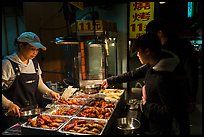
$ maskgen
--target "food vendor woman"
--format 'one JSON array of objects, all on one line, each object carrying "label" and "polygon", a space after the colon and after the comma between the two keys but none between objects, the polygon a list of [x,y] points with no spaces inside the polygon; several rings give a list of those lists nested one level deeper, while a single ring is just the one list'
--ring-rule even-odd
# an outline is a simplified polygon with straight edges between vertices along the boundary
[{"label": "food vendor woman", "polygon": [[59,99],[60,95],[56,92],[53,91],[46,86],[43,81],[41,76],[42,72],[38,63],[34,58],[36,57],[40,49],[45,51],[46,47],[42,45],[39,38],[35,33],[31,32],[24,32],[16,39],[15,43],[18,47],[18,51],[10,55],[5,57],[2,61],[2,123],[1,121],[2,127],[2,133],[6,129],[18,122],[18,118],[20,115],[20,109],[27,106],[37,106],[37,100],[36,93],[38,89],[43,94],[50,95],[52,98]]}]

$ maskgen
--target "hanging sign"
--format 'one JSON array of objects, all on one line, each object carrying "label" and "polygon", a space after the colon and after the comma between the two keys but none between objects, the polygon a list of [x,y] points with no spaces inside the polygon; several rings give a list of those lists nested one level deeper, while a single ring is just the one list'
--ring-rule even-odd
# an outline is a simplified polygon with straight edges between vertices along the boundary
[{"label": "hanging sign", "polygon": [[129,26],[129,39],[135,39],[142,35],[146,33],[145,30],[146,30],[146,26],[150,21],[154,19],[154,2],[130,2],[130,7]]},{"label": "hanging sign", "polygon": [[[93,21],[94,20],[77,20],[76,22],[71,25],[72,32],[75,32],[76,31],[76,27],[78,32],[92,31],[94,30]],[[116,22],[115,24],[114,22],[107,20],[95,20],[95,30],[99,32],[105,31],[109,31],[116,32],[117,30]]]},{"label": "hanging sign", "polygon": [[[80,21],[81,20],[77,21],[77,25],[78,31],[93,31],[93,30],[94,25],[93,27],[93,21],[91,20],[84,20]],[[95,20],[95,30],[98,31],[102,31],[103,29],[102,20]]]}]

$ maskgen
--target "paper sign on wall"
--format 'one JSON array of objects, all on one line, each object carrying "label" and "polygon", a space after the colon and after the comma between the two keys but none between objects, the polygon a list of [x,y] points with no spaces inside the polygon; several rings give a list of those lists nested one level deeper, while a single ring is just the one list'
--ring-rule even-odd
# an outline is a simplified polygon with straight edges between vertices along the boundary
[{"label": "paper sign on wall", "polygon": [[154,19],[154,2],[130,2],[130,9],[129,24],[129,38],[131,39],[135,39],[144,34],[146,29],[146,25],[152,20]]}]

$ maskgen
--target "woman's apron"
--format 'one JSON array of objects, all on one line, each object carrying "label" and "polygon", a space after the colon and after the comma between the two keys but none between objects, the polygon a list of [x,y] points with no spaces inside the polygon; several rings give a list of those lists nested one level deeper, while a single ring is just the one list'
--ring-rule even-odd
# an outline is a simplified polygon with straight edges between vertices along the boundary
[{"label": "woman's apron", "polygon": [[[35,60],[33,60],[34,65],[36,72],[37,73],[21,73],[19,68],[18,64],[10,60],[11,63],[15,73],[16,77],[12,85],[7,89],[3,91],[2,92],[5,97],[10,100],[21,108],[29,106],[37,106],[37,99],[36,94],[38,85],[39,77],[37,74],[38,72],[38,62]],[[5,116],[5,112],[3,109],[2,114],[2,132],[6,129],[17,123],[18,123],[18,117],[10,116]],[[7,110],[6,111],[7,113]]]}]

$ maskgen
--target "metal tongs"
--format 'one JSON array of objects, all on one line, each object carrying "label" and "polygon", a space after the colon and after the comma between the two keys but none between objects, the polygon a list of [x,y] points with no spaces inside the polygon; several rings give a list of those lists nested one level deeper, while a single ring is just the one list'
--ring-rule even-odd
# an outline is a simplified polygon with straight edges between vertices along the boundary
[{"label": "metal tongs", "polygon": [[[32,106],[27,106],[19,109],[19,111],[21,115],[22,117],[23,115],[23,113],[22,112],[31,110],[39,107],[37,106],[36,106],[30,105]],[[7,116],[14,116],[12,115],[11,115],[11,111],[8,111],[4,113],[6,117]]]}]

